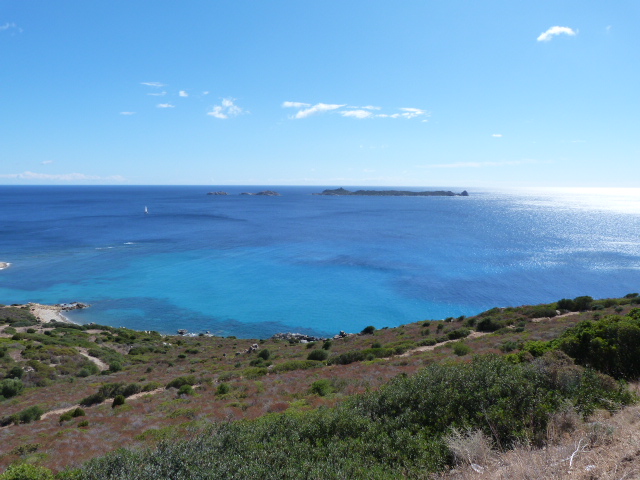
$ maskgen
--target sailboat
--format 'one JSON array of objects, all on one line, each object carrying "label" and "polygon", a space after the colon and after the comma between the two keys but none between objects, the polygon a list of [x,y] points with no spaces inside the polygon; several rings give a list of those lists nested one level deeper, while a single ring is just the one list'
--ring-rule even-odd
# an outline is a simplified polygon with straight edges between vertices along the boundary
[{"label": "sailboat", "polygon": [[145,206],[144,209],[144,213],[147,214],[149,213],[148,210],[147,206]]}]

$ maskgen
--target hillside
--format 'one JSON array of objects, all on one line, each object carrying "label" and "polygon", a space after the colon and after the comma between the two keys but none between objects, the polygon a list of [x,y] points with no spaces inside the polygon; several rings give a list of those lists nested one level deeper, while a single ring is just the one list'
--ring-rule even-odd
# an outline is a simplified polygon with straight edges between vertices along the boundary
[{"label": "hillside", "polygon": [[[174,478],[179,478],[297,478],[387,478],[396,477],[427,478],[431,472],[463,476],[476,456],[456,454],[455,441],[487,445],[480,467],[488,468],[522,442],[538,447],[560,441],[558,418],[564,414],[569,425],[561,428],[564,435],[590,428],[588,424],[633,402],[634,394],[613,379],[636,380],[640,350],[638,296],[633,293],[624,298],[595,301],[586,296],[545,305],[492,309],[475,317],[418,322],[394,328],[366,328],[362,333],[306,344],[293,340],[171,336],[103,326],[39,322],[23,305],[0,308],[0,396],[0,472],[11,464],[30,463],[61,472],[124,446],[135,450],[136,454],[120,454],[87,464],[80,473],[60,473],[61,478],[125,478],[114,465],[142,462],[166,473],[158,459],[179,455],[187,469]],[[196,450],[220,459],[216,465],[196,461]],[[573,359],[585,366],[592,366],[612,377],[575,365]],[[140,471],[138,478],[164,478]],[[625,467],[637,468],[634,458]]]}]

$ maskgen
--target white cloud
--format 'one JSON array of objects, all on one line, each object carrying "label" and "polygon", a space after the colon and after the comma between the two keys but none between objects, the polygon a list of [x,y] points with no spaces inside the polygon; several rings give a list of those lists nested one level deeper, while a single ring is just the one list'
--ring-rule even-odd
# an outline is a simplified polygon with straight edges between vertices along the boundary
[{"label": "white cloud", "polygon": [[203,94],[201,95],[207,95],[211,92],[207,91],[205,91],[201,93]]},{"label": "white cloud", "polygon": [[492,137],[498,138],[502,138],[504,136],[501,134],[492,134]]},{"label": "white cloud", "polygon": [[179,91],[179,96],[182,97],[187,97],[189,96],[187,92],[183,90]]},{"label": "white cloud", "polygon": [[[401,111],[406,112],[399,115],[402,117],[407,118],[409,119],[429,114],[428,113],[428,112],[424,110],[416,108],[400,108]],[[396,118],[398,117],[394,117],[392,118]]]},{"label": "white cloud", "polygon": [[225,119],[239,115],[245,113],[243,109],[234,104],[235,99],[227,98],[222,100],[221,105],[214,106],[210,112],[206,114],[219,119]]},{"label": "white cloud", "polygon": [[168,93],[165,91],[161,91],[163,92],[151,93],[147,93],[147,95],[154,96],[164,96]]},{"label": "white cloud", "polygon": [[312,115],[319,113],[323,113],[329,111],[335,110],[341,108],[345,106],[343,103],[342,105],[336,104],[329,104],[319,103],[317,104],[299,111],[295,114],[294,118],[299,119],[306,118]]},{"label": "white cloud", "polygon": [[121,113],[120,111],[120,115],[131,116],[129,115],[133,115],[137,112],[126,111],[122,111]]},{"label": "white cloud", "polygon": [[154,87],[162,87],[166,86],[166,85],[159,82],[141,82],[142,86],[143,85]]},{"label": "white cloud", "polygon": [[360,109],[356,110],[349,110],[340,112],[341,115],[345,117],[351,117],[360,119],[369,118],[373,116],[373,114],[371,111]]},{"label": "white cloud", "polygon": [[0,174],[0,178],[6,178],[26,180],[44,180],[67,181],[96,181],[100,180],[117,181],[127,181],[122,175],[116,175],[104,177],[79,173],[59,174],[48,174],[25,171],[26,172],[15,174]]},{"label": "white cloud", "polygon": [[287,101],[283,102],[282,107],[287,108],[302,108],[311,106],[311,105],[307,103],[295,102],[294,102]]},{"label": "white cloud", "polygon": [[377,113],[382,107],[370,105],[360,107],[351,105],[341,104],[332,104],[318,103],[314,105],[306,103],[285,101],[281,106],[287,108],[297,108],[298,112],[290,118],[297,119],[303,119],[315,114],[334,111],[344,117],[360,119],[369,118],[401,118],[412,119],[418,117],[430,116],[428,111],[419,108],[409,107],[399,108],[400,112],[394,113]]},{"label": "white cloud", "polygon": [[4,25],[0,25],[0,32],[5,31],[16,30],[20,33],[22,33],[23,30],[20,28],[14,23],[5,23]]},{"label": "white cloud", "polygon": [[165,104],[159,104],[158,103],[157,108],[175,108],[175,106],[171,104],[167,103],[163,103]]},{"label": "white cloud", "polygon": [[537,39],[537,41],[550,41],[553,37],[561,34],[565,34],[571,36],[575,36],[576,32],[569,27],[553,26],[546,31],[541,34]]},{"label": "white cloud", "polygon": [[53,160],[45,160],[40,163],[44,165],[48,164],[52,164],[53,162]]}]

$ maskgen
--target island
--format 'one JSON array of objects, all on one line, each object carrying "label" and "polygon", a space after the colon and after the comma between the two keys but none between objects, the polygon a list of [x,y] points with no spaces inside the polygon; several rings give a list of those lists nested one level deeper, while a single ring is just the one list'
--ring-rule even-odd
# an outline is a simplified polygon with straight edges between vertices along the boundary
[{"label": "island", "polygon": [[255,193],[244,192],[239,195],[241,195],[270,196],[281,196],[281,194],[277,192],[269,190],[259,192]]},{"label": "island", "polygon": [[465,190],[458,194],[451,191],[423,191],[419,192],[395,190],[364,190],[350,191],[343,188],[339,188],[337,189],[327,189],[320,193],[314,193],[313,195],[344,196],[352,195],[363,196],[469,196],[468,192]]},{"label": "island", "polygon": [[228,193],[224,191],[211,191],[213,192],[208,192],[207,195],[228,195]]}]

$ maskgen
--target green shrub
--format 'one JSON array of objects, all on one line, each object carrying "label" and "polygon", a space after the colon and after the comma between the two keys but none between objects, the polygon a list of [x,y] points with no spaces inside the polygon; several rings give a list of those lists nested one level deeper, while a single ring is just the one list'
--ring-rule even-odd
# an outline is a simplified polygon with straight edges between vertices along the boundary
[{"label": "green shrub", "polygon": [[124,395],[116,395],[113,400],[112,404],[112,408],[114,408],[118,406],[126,404],[125,403],[125,399]]},{"label": "green shrub", "polygon": [[141,392],[142,388],[139,384],[135,383],[132,383],[125,386],[122,391],[122,395],[125,397],[129,397],[136,394]]},{"label": "green shrub", "polygon": [[231,388],[229,384],[225,383],[220,383],[217,388],[216,390],[216,394],[219,395],[224,395],[230,392]]},{"label": "green shrub", "polygon": [[271,355],[269,350],[267,349],[263,349],[258,353],[258,357],[264,360],[265,361],[269,359]]},{"label": "green shrub", "polygon": [[24,371],[19,365],[15,365],[9,370],[5,376],[5,378],[10,379],[20,379],[24,376]]},{"label": "green shrub", "polygon": [[332,347],[333,343],[331,339],[326,339],[328,340],[325,340],[322,346],[322,349],[327,350],[328,350]]},{"label": "green shrub", "polygon": [[170,381],[166,386],[166,388],[179,388],[184,385],[195,385],[197,382],[195,376],[190,375],[188,376],[184,376],[178,377]]},{"label": "green shrub", "polygon": [[437,344],[438,343],[436,339],[434,338],[428,338],[423,340],[418,343],[418,346],[432,346]]},{"label": "green shrub", "polygon": [[13,423],[17,424],[24,423],[29,423],[39,420],[44,412],[39,406],[32,406],[25,409],[18,413],[11,416]]},{"label": "green shrub", "polygon": [[447,334],[447,338],[450,340],[455,340],[459,339],[464,338],[470,335],[471,331],[467,329],[462,328],[460,329],[454,330],[448,333]]},{"label": "green shrub", "polygon": [[99,392],[97,392],[86,397],[81,400],[80,400],[79,404],[83,406],[88,407],[104,402],[107,399],[104,395]]},{"label": "green shrub", "polygon": [[61,424],[64,422],[72,420],[73,416],[71,411],[70,411],[63,413],[59,418],[59,423]]},{"label": "green shrub", "polygon": [[454,353],[458,356],[463,356],[468,354],[473,350],[468,345],[462,342],[455,342],[452,348]]},{"label": "green shrub", "polygon": [[334,390],[334,389],[330,381],[326,379],[322,379],[316,381],[312,383],[310,390],[312,394],[315,394],[319,396],[325,396],[331,394]]},{"label": "green shrub", "polygon": [[78,407],[72,411],[72,417],[75,418],[79,417],[84,416],[86,415],[84,410],[82,408]]},{"label": "green shrub", "polygon": [[143,386],[142,389],[143,392],[149,392],[157,389],[163,386],[162,385],[161,383],[155,381],[151,381]]},{"label": "green shrub", "polygon": [[4,473],[0,475],[0,480],[54,480],[54,475],[48,468],[33,465],[26,463],[22,463],[20,464],[16,464],[10,465]]},{"label": "green shrub", "polygon": [[371,325],[364,328],[361,333],[364,334],[372,334],[374,333],[376,329],[375,326],[374,326]]},{"label": "green shrub", "polygon": [[185,384],[180,387],[177,393],[179,395],[192,395],[195,393],[193,388],[191,385]]},{"label": "green shrub", "polygon": [[123,368],[121,363],[119,362],[113,362],[109,364],[109,371],[113,373],[121,371],[122,369]]},{"label": "green shrub", "polygon": [[82,421],[78,423],[78,428],[84,428],[89,426],[89,421],[85,420]]},{"label": "green shrub", "polygon": [[316,349],[309,353],[307,357],[308,360],[324,361],[328,358],[329,354],[326,350],[320,349]]},{"label": "green shrub", "polygon": [[632,309],[627,316],[609,315],[594,321],[584,321],[566,331],[552,344],[576,360],[579,364],[592,367],[615,378],[634,379],[640,377],[640,364],[638,360],[640,356],[640,309]]},{"label": "green shrub", "polygon": [[20,394],[24,388],[24,386],[21,380],[16,378],[8,378],[0,381],[0,401],[2,397],[6,398],[10,398],[16,396]]}]

